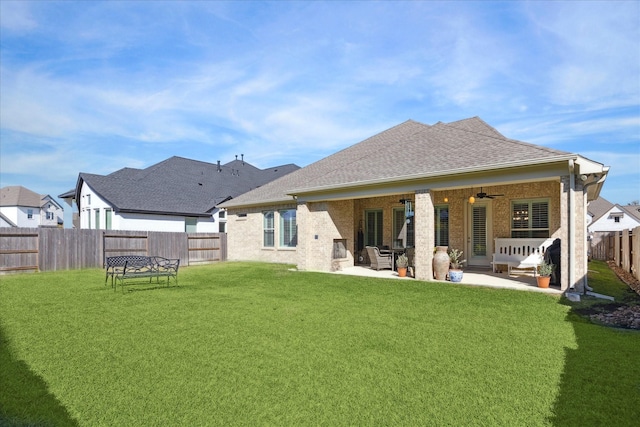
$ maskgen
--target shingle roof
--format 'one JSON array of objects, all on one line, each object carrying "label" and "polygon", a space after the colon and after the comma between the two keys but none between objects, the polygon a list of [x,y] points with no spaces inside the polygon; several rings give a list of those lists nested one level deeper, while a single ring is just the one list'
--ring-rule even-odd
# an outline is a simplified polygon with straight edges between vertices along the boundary
[{"label": "shingle roof", "polygon": [[624,205],[626,206],[621,206],[622,209],[630,215],[632,216],[639,221],[640,221],[640,205]]},{"label": "shingle roof", "polygon": [[447,124],[439,122],[432,126],[409,120],[327,157],[260,188],[244,194],[224,206],[255,205],[270,202],[292,200],[288,193],[295,192],[301,193],[320,188],[363,185],[368,182],[395,181],[418,176],[435,176],[452,174],[470,170],[488,170],[520,162],[524,164],[547,161],[571,154],[569,153],[506,138],[478,117],[475,117]]},{"label": "shingle roof", "polygon": [[587,209],[588,213],[593,217],[593,222],[594,222],[601,217],[611,210],[615,205],[602,197],[598,197],[598,198],[588,203]]},{"label": "shingle roof", "polygon": [[144,169],[124,168],[105,176],[85,173],[80,174],[76,190],[78,194],[83,180],[102,198],[114,207],[116,211],[186,215],[195,216],[207,215],[222,201],[238,196],[298,169],[298,166],[291,164],[265,169],[259,169],[241,160],[235,160],[224,165],[218,165],[175,156]]},{"label": "shingle roof", "polygon": [[18,206],[39,208],[41,204],[41,196],[38,194],[22,186],[8,186],[0,189],[0,206]]}]

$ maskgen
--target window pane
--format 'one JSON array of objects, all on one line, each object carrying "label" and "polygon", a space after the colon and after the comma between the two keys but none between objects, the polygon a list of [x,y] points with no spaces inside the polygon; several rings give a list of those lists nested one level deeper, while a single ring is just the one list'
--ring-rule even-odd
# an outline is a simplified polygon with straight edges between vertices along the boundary
[{"label": "window pane", "polygon": [[512,230],[511,235],[515,238],[549,237],[549,203],[545,200],[537,200],[535,201],[521,201],[512,203]]},{"label": "window pane", "polygon": [[512,229],[529,229],[529,203],[514,203],[513,206]]},{"label": "window pane", "polygon": [[112,210],[110,209],[106,209],[105,212],[105,226],[107,230],[111,230],[112,228]]},{"label": "window pane", "polygon": [[274,211],[268,211],[263,213],[263,231],[264,229],[263,245],[266,247],[274,247]]},{"label": "window pane", "polygon": [[473,234],[473,256],[486,256],[487,225],[487,211],[485,206],[475,206],[472,208]]},{"label": "window pane", "polygon": [[449,217],[448,206],[440,206],[435,208],[435,246],[449,246]]},{"label": "window pane", "polygon": [[365,236],[366,240],[365,244],[369,246],[382,246],[382,236],[383,232],[382,228],[383,224],[383,215],[381,210],[371,210],[365,212],[365,218],[366,222],[365,226],[366,232]]},{"label": "window pane", "polygon": [[289,210],[279,211],[280,221],[280,239],[279,244],[283,247],[295,247],[297,243],[296,210]]},{"label": "window pane", "polygon": [[548,203],[544,202],[540,202],[538,203],[532,203],[531,213],[532,221],[531,228],[545,228],[545,229],[549,228],[548,215]]},{"label": "window pane", "polygon": [[189,233],[193,233],[197,232],[197,218],[191,217],[186,217],[185,220],[185,232]]}]

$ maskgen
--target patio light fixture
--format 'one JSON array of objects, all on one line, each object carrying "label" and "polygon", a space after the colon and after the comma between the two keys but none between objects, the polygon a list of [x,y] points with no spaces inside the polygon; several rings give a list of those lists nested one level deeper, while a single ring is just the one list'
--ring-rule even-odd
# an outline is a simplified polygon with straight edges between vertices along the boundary
[{"label": "patio light fixture", "polygon": [[474,204],[475,202],[475,198],[474,196],[470,196],[468,200],[470,204]]}]

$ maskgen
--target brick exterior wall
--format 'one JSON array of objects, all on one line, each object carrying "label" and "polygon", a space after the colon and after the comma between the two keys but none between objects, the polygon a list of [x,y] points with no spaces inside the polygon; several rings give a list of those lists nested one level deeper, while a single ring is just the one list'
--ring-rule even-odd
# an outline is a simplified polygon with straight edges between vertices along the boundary
[{"label": "brick exterior wall", "polygon": [[[349,200],[330,202],[312,202],[298,205],[299,217],[299,242],[305,241],[299,245],[298,266],[302,270],[331,271],[354,265],[355,234],[354,229],[354,201]],[[347,258],[333,260],[333,250],[334,240],[346,240],[347,252]]]},{"label": "brick exterior wall", "polygon": [[[278,248],[279,224],[278,210],[295,209],[296,203],[282,205],[273,205],[250,208],[236,209],[229,209],[227,213],[227,237],[228,261],[246,261],[251,260],[268,262],[297,264],[297,248]],[[263,248],[263,211],[276,210],[274,224],[275,248]],[[240,218],[239,214],[247,214]]]},{"label": "brick exterior wall", "polygon": [[[357,253],[357,233],[361,226],[364,232],[366,210],[383,210],[383,245],[392,246],[393,238],[393,208],[402,208],[401,198],[414,199],[416,248],[414,257],[416,279],[432,280],[432,263],[434,244],[434,206],[445,205],[449,206],[449,247],[464,249],[466,254],[465,225],[469,196],[479,193],[479,188],[468,189],[431,191],[421,190],[412,195],[406,194],[342,201],[300,203],[297,207],[298,245],[296,249],[278,248],[278,221],[277,210],[296,207],[294,203],[247,209],[230,209],[228,221],[228,260],[256,260],[281,263],[293,263],[303,270],[331,271],[353,265],[360,255],[366,256],[366,251]],[[550,237],[561,238],[562,289],[568,289],[568,234],[569,220],[568,216],[569,178],[564,176],[561,180],[483,187],[483,191],[489,194],[505,194],[491,201],[492,221],[491,225],[493,234],[490,238],[511,236],[511,201],[548,198]],[[576,263],[574,267],[576,280],[581,282],[587,270],[586,223],[586,197],[583,192],[581,183],[576,183],[575,204],[576,243],[573,247]],[[263,231],[263,214],[267,210],[276,210],[275,228],[276,248],[266,248],[262,247]],[[348,256],[340,260],[332,260],[334,239],[346,239]],[[237,217],[239,213],[247,214],[244,218]]]}]

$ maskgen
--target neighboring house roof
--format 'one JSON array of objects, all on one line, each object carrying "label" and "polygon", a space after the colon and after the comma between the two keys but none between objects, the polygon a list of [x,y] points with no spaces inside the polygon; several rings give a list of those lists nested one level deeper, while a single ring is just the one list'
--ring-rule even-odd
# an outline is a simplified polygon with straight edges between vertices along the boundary
[{"label": "neighboring house roof", "polygon": [[640,222],[640,205],[628,205],[624,206],[620,206],[622,210],[623,210]]},{"label": "neighboring house roof", "polygon": [[59,209],[63,209],[62,206],[49,195],[41,195],[40,207],[44,209],[46,205],[50,203],[54,205],[55,207]]},{"label": "neighboring house roof", "polygon": [[175,156],[144,169],[124,168],[105,176],[80,172],[75,190],[60,195],[61,198],[73,196],[78,200],[83,182],[87,184],[97,195],[111,205],[116,212],[167,214],[195,216],[208,216],[215,207],[223,201],[237,196],[296,170],[299,166],[291,164],[264,169],[259,169],[242,160],[235,160],[224,165],[219,165]]},{"label": "neighboring house roof", "polygon": [[41,195],[30,190],[22,186],[8,186],[0,189],[0,206],[16,206],[40,208],[41,204]]},{"label": "neighboring house roof", "polygon": [[292,196],[352,187],[430,178],[452,176],[463,173],[487,171],[503,168],[532,165],[541,165],[555,161],[567,161],[578,156],[570,153],[506,138],[478,117],[447,123],[439,122],[432,126],[409,120],[329,156],[258,189],[254,190],[225,203],[224,207],[248,206],[279,202],[291,201]]},{"label": "neighboring house roof", "polygon": [[614,204],[601,197],[600,197],[595,200],[589,202],[587,209],[592,218],[590,227],[605,216],[622,216],[625,214],[629,216],[633,221],[640,223],[640,205],[633,205],[621,206],[617,204]]},{"label": "neighboring house roof", "polygon": [[588,213],[593,217],[592,221],[595,222],[604,215],[608,213],[614,206],[614,204],[599,196],[598,198],[588,203],[587,209]]}]

